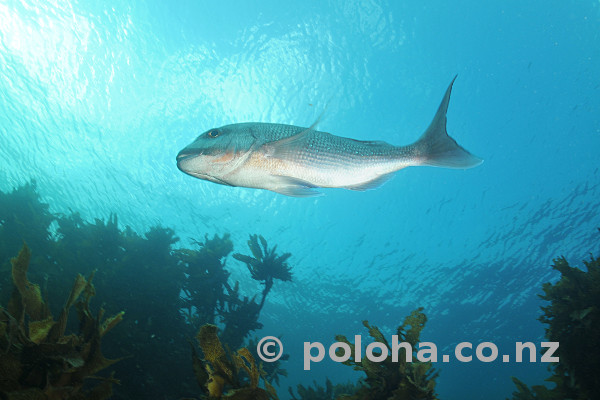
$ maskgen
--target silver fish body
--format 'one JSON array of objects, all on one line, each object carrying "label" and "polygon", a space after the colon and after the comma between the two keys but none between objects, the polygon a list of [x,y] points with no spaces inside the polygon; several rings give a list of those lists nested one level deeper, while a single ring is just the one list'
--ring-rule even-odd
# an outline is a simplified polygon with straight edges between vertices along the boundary
[{"label": "silver fish body", "polygon": [[228,125],[205,132],[177,155],[177,165],[180,170],[194,177],[226,185],[265,189],[291,196],[312,196],[321,194],[315,188],[343,188],[355,190],[363,190],[375,188],[391,177],[392,173],[409,166],[429,165],[451,168],[470,168],[480,164],[482,160],[474,156],[457,144],[446,132],[446,114],[453,81],[448,88],[440,106],[430,126],[418,141],[408,146],[396,146],[380,141],[360,141],[315,130],[314,126],[309,128],[281,124],[261,123],[243,123]]}]

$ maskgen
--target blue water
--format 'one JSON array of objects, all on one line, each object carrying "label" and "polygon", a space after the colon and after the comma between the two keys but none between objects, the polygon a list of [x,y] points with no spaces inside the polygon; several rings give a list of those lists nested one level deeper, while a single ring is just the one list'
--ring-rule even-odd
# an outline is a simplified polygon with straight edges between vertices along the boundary
[{"label": "blue water", "polygon": [[[549,267],[552,258],[562,255],[575,264],[596,250],[600,203],[598,151],[600,147],[600,1],[457,1],[310,1],[291,3],[274,1],[222,2],[178,1],[62,2],[0,1],[0,190],[8,190],[35,178],[40,193],[56,213],[77,210],[87,219],[118,213],[120,223],[142,232],[156,222],[174,229],[184,244],[207,233],[231,233],[235,248],[242,252],[249,234],[258,233],[293,255],[294,282],[277,282],[261,315],[262,334],[283,335],[290,358],[282,387],[326,379],[342,382],[359,377],[347,367],[323,362],[309,371],[302,371],[302,341],[332,343],[334,334],[367,334],[360,321],[367,319],[389,335],[411,310],[422,305],[430,318],[422,338],[447,349],[462,341],[490,341],[510,347],[514,341],[542,341],[544,326],[538,322],[541,283],[558,278]],[[361,140],[383,140],[397,145],[411,143],[426,129],[453,75],[457,74],[448,113],[448,131],[460,144],[486,161],[475,169],[408,168],[378,190],[363,192],[329,189],[324,197],[296,199],[265,191],[221,186],[186,176],[176,169],[175,154],[202,132],[224,124],[251,121],[274,122],[310,126],[325,109],[318,129]],[[544,363],[437,363],[440,373],[437,390],[442,399],[506,398],[514,389],[510,375],[537,385],[548,375]],[[229,262],[229,267],[247,292],[257,291],[241,263]]]}]

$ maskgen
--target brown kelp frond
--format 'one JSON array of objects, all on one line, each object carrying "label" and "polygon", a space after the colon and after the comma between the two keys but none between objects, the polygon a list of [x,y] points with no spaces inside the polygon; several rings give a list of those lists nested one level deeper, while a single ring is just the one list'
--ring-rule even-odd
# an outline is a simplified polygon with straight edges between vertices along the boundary
[{"label": "brown kelp frond", "polygon": [[50,315],[49,309],[43,300],[41,295],[41,291],[39,285],[30,282],[27,278],[27,272],[31,255],[29,248],[24,244],[17,257],[11,259],[12,271],[12,279],[16,290],[13,293],[10,304],[15,308],[10,311],[12,315],[20,319],[24,313],[28,315],[34,320],[40,320],[44,319]]},{"label": "brown kelp frond", "polygon": [[[283,364],[289,360],[290,355],[286,353],[283,353],[278,360],[266,363],[261,365],[261,374],[265,377],[265,381],[277,386],[281,385],[279,380],[280,376],[287,377],[288,375],[287,370],[282,367]],[[258,342],[258,338],[252,338],[248,340],[247,347],[253,355],[255,359],[258,357],[257,348]]]},{"label": "brown kelp frond", "polygon": [[[347,344],[351,350],[349,359],[343,363],[364,372],[366,376],[354,394],[340,396],[339,399],[350,400],[402,400],[417,399],[432,400],[437,399],[435,392],[435,383],[438,373],[432,366],[431,362],[421,362],[414,359],[408,363],[404,347],[399,352],[397,362],[392,361],[392,349],[378,328],[370,325],[367,320],[362,323],[368,330],[370,335],[375,341],[383,344],[387,349],[388,356],[380,362],[374,362],[363,356],[359,362],[355,358],[356,353],[355,345],[342,335],[337,335],[336,340]],[[420,334],[425,325],[427,319],[421,307],[411,313],[398,328],[397,332],[399,341],[409,343],[414,353],[419,342]],[[342,356],[343,349],[338,349],[338,356]]]},{"label": "brown kelp frond", "polygon": [[125,313],[126,312],[122,311],[111,317],[105,319],[102,323],[100,329],[100,336],[102,337],[109,331],[113,328],[120,322],[123,320],[123,317]]},{"label": "brown kelp frond", "polygon": [[79,273],[76,278],[67,301],[60,314],[57,322],[54,326],[51,332],[50,336],[51,340],[57,341],[61,337],[63,337],[66,329],[68,318],[69,311],[71,307],[79,297],[84,290],[90,283]]},{"label": "brown kelp frond", "polygon": [[[561,382],[555,382],[557,385],[552,390],[542,385],[535,385],[530,388],[523,382],[512,376],[512,380],[518,390],[513,393],[512,400],[563,400],[567,398],[574,399],[579,399],[579,397],[563,397],[562,392],[564,388]],[[552,379],[545,379],[548,381],[552,381]]]},{"label": "brown kelp frond", "polygon": [[215,372],[219,373],[224,379],[226,378],[231,382],[233,379],[233,371],[228,362],[227,361],[225,352],[217,334],[217,327],[214,325],[206,324],[201,327],[196,337],[198,343],[204,354],[204,359],[210,363]]},{"label": "brown kelp frond", "polygon": [[[217,334],[218,329],[215,325],[205,324],[200,329],[196,337],[204,356],[203,360],[199,358],[194,349],[193,354],[194,371],[199,384],[204,392],[202,399],[264,400],[278,399],[274,389],[265,379],[264,371],[257,365],[250,351],[246,348],[242,348],[235,352],[225,351]],[[264,383],[265,389],[258,387],[261,377]]]},{"label": "brown kelp frond", "polygon": [[561,277],[556,283],[544,283],[542,287],[544,293],[539,296],[550,304],[541,307],[543,313],[538,319],[546,325],[546,336],[548,341],[561,343],[553,356],[558,357],[559,361],[551,366],[553,373],[546,381],[554,383],[551,389],[541,385],[529,387],[516,378],[512,378],[518,391],[513,392],[513,400],[543,399],[550,400],[567,398],[577,400],[596,398],[600,390],[600,381],[597,376],[600,369],[600,359],[597,355],[600,344],[600,258],[591,256],[590,261],[583,261],[585,269],[572,267],[564,257],[555,258],[552,268],[560,273]]},{"label": "brown kelp frond", "polygon": [[427,319],[426,315],[422,312],[424,308],[418,308],[417,310],[413,310],[410,315],[406,317],[402,325],[398,328],[397,333],[399,337],[400,341],[406,342],[410,343],[413,348],[418,344],[421,332],[425,326]]},{"label": "brown kelp frond", "polygon": [[55,325],[56,323],[50,315],[47,319],[36,321],[30,321],[28,326],[29,330],[29,337],[31,341],[37,344],[42,343],[47,337],[50,331]]},{"label": "brown kelp frond", "polygon": [[232,354],[232,358],[237,370],[244,369],[250,379],[250,388],[257,388],[259,382],[260,372],[256,365],[254,358],[247,348],[240,348],[237,353]]},{"label": "brown kelp frond", "polygon": [[[39,293],[39,286],[28,281],[26,276],[30,255],[28,247],[24,246],[18,256],[12,260],[12,275],[15,288],[8,309],[0,308],[0,350],[3,354],[0,358],[0,393],[10,399],[63,399],[68,400],[91,399],[104,400],[112,395],[112,384],[118,382],[112,377],[106,378],[92,376],[117,361],[105,359],[100,350],[100,337],[122,319],[121,314],[101,322],[101,318],[92,316],[89,309],[89,301],[94,291],[90,280],[78,276],[58,320],[54,321]],[[64,335],[69,308],[74,304],[78,307],[80,322],[80,334]],[[98,378],[102,383],[95,385],[87,384],[89,378]],[[77,302],[82,293],[87,294]],[[28,316],[28,324],[24,315]]]}]

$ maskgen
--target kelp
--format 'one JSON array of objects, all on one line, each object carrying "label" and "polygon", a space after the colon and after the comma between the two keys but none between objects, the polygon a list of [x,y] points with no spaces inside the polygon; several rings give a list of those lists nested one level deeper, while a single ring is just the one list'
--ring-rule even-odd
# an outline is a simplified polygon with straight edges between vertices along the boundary
[{"label": "kelp", "polygon": [[550,304],[541,307],[543,313],[538,319],[546,325],[546,336],[548,341],[561,343],[554,356],[558,356],[560,361],[550,366],[552,374],[547,380],[555,385],[551,388],[539,385],[529,388],[517,378],[512,378],[518,390],[513,393],[513,400],[548,399],[593,399],[600,393],[600,381],[598,377],[600,370],[600,358],[597,353],[600,346],[600,258],[591,257],[589,261],[584,261],[585,270],[570,266],[565,257],[555,258],[552,268],[560,273],[561,277],[556,283],[544,283],[542,288],[544,293],[539,296]]},{"label": "kelp", "polygon": [[[431,362],[423,362],[417,361],[407,362],[404,348],[400,349],[397,362],[392,361],[392,351],[391,347],[378,328],[370,325],[367,321],[363,321],[363,325],[367,328],[371,337],[377,342],[383,343],[388,349],[388,357],[381,362],[372,362],[365,356],[359,362],[355,358],[355,345],[342,335],[336,336],[336,340],[347,344],[351,350],[351,357],[342,364],[352,366],[356,370],[364,372],[366,377],[361,380],[361,385],[354,394],[338,396],[338,400],[404,400],[421,399],[432,400],[437,399],[435,392],[435,383],[438,373],[432,366]],[[397,329],[397,333],[399,342],[408,342],[415,353],[421,332],[427,320],[422,308],[418,308],[411,313]]]},{"label": "kelp", "polygon": [[[211,240],[207,235],[202,242],[196,241],[198,249],[181,249],[176,253],[184,265],[189,276],[184,286],[185,315],[191,323],[222,323],[224,328],[220,339],[233,348],[239,348],[252,331],[262,328],[262,324],[258,321],[260,313],[275,279],[292,280],[291,268],[287,263],[290,253],[279,255],[276,251],[277,245],[270,249],[262,236],[252,235],[248,243],[250,250],[254,257],[242,255],[237,252],[233,257],[246,263],[252,277],[265,285],[260,303],[255,300],[256,296],[248,297],[240,294],[238,281],[233,286],[229,284],[229,273],[226,269],[226,258],[233,249],[233,245],[228,234],[221,236],[215,235]],[[281,368],[277,373],[284,374]]]},{"label": "kelp", "polygon": [[513,392],[512,400],[555,400],[578,399],[577,395],[572,392],[570,396],[566,393],[571,391],[563,386],[563,379],[556,376],[553,376],[545,380],[555,384],[554,388],[550,389],[543,385],[535,385],[530,388],[526,384],[515,377],[511,378],[518,391]]},{"label": "kelp", "polygon": [[259,308],[262,309],[266,297],[273,285],[274,280],[291,281],[292,279],[291,267],[287,264],[287,259],[291,257],[291,253],[286,253],[279,255],[276,253],[277,245],[269,250],[267,242],[262,235],[251,235],[247,243],[252,255],[251,256],[235,253],[233,257],[245,263],[253,279],[261,282],[265,285],[260,303]]},{"label": "kelp", "polygon": [[246,263],[253,279],[260,281],[270,281],[277,279],[284,281],[289,281],[292,277],[291,270],[287,264],[286,260],[291,256],[291,253],[285,253],[279,257],[276,252],[277,245],[269,249],[266,239],[261,235],[251,235],[247,243],[252,253],[253,257],[243,255],[239,253],[234,254],[234,258]]},{"label": "kelp", "polygon": [[178,249],[175,254],[188,276],[183,285],[182,289],[184,293],[182,308],[185,312],[186,319],[192,324],[198,327],[205,323],[214,323],[219,309],[223,308],[228,298],[227,294],[232,290],[228,282],[229,274],[226,268],[226,258],[233,249],[233,244],[228,233],[221,236],[215,235],[211,238],[206,235],[204,241],[193,241],[198,248],[192,249]]},{"label": "kelp", "polygon": [[[109,314],[118,314],[123,309],[128,317],[118,324],[122,335],[105,334],[102,341],[105,350],[114,354],[121,354],[129,357],[112,367],[124,383],[115,389],[119,397],[167,397],[173,390],[178,391],[174,396],[181,397],[195,388],[193,373],[178,360],[190,356],[185,338],[194,334],[195,330],[187,325],[184,318],[179,312],[181,305],[180,293],[185,277],[184,268],[174,254],[173,246],[178,240],[173,230],[156,225],[146,230],[144,234],[139,234],[126,226],[122,226],[119,218],[113,213],[106,219],[83,220],[77,213],[57,216],[56,240],[52,254],[57,267],[50,266],[46,271],[50,276],[48,285],[67,291],[64,277],[79,272],[87,275],[95,269],[94,284],[98,292],[98,297]],[[182,383],[174,389],[172,382],[179,379]],[[56,305],[56,295],[49,293],[52,303]],[[105,321],[108,328],[111,321]]]},{"label": "kelp", "polygon": [[49,211],[49,204],[43,202],[37,192],[35,180],[6,193],[0,191],[0,303],[5,304],[9,299],[12,286],[10,258],[19,253],[24,241],[36,248],[36,255],[32,263],[37,266],[49,266],[48,256],[50,252],[51,244],[49,228],[55,217]]},{"label": "kelp", "polygon": [[[112,394],[112,384],[118,382],[113,376],[103,377],[94,375],[119,360],[107,360],[102,354],[100,349],[101,337],[122,318],[121,314],[103,321],[103,309],[94,317],[89,308],[89,302],[94,293],[94,288],[91,282],[93,275],[87,280],[80,275],[76,279],[58,320],[54,320],[46,303],[42,298],[38,285],[29,281],[27,277],[27,272],[31,255],[28,247],[24,245],[18,256],[11,260],[14,289],[7,309],[0,308],[0,350],[3,354],[0,358],[0,397],[10,399],[40,399],[53,400],[108,399]],[[77,308],[80,325],[80,333],[65,335],[66,322],[69,310],[74,304]],[[91,378],[100,383],[93,385]]]},{"label": "kelp", "polygon": [[[60,308],[71,289],[70,277],[82,274],[87,277],[95,270],[93,281],[98,293],[98,299],[113,317],[104,319],[100,326],[103,350],[112,354],[122,354],[129,357],[111,367],[124,382],[116,389],[118,397],[181,398],[195,391],[194,374],[181,360],[190,356],[185,339],[193,335],[203,323],[219,324],[223,329],[220,340],[233,348],[241,347],[252,331],[261,328],[258,295],[243,296],[238,285],[227,282],[230,276],[226,264],[234,247],[228,235],[206,235],[204,240],[196,241],[198,247],[174,249],[178,239],[172,229],[154,225],[142,235],[123,225],[115,213],[103,218],[84,219],[79,213],[53,214],[37,192],[35,181],[9,192],[0,192],[0,304],[7,306],[0,313],[4,314],[13,303],[10,299],[13,283],[10,257],[17,254],[24,240],[36,250],[29,263],[28,280],[23,291],[25,298],[42,299],[31,303],[30,312],[40,318],[35,320],[20,310],[5,327],[0,327],[0,334],[18,338],[12,327],[20,325],[20,314],[26,315],[23,327],[36,333],[25,338],[41,345],[60,337],[60,332],[77,332],[76,318],[68,318],[70,307]],[[276,382],[285,371],[275,363],[264,366],[270,381]],[[66,302],[76,307],[78,301],[88,295],[85,290]],[[117,323],[122,335],[105,334]],[[272,253],[276,260],[280,256],[267,247],[261,254]],[[124,307],[128,317],[121,321]],[[175,381],[180,382],[175,388],[171,383]],[[20,301],[13,304],[23,307]]]},{"label": "kelp", "polygon": [[262,327],[258,320],[260,311],[258,305],[253,298],[249,298],[240,294],[238,281],[232,288],[228,280],[230,275],[226,268],[226,258],[233,248],[233,244],[228,234],[222,236],[214,235],[212,239],[205,235],[205,241],[195,241],[198,249],[180,249],[176,253],[185,267],[188,278],[184,284],[183,291],[184,314],[191,325],[200,326],[207,323],[212,324],[220,322],[224,325],[224,331],[220,339],[233,348],[237,348],[241,346],[244,339],[253,331]]},{"label": "kelp", "polygon": [[28,183],[14,189],[9,193],[0,192],[0,235],[3,239],[0,243],[0,256],[11,256],[18,252],[24,240],[31,244],[42,247],[47,243],[50,236],[48,229],[55,217],[49,211],[49,204],[43,202],[37,192],[37,185],[35,179]]},{"label": "kelp", "polygon": [[[288,375],[287,370],[282,367],[282,363],[287,362],[285,361],[289,360],[290,355],[284,352],[279,359],[275,361],[273,361],[263,364],[263,369],[265,373],[265,379],[272,384],[279,386],[280,384],[279,378],[282,376],[287,377]],[[257,350],[258,340],[255,338],[253,338],[248,341],[247,347],[255,358],[259,357]]]},{"label": "kelp", "polygon": [[43,301],[39,285],[29,282],[27,275],[31,253],[28,247],[25,244],[16,258],[11,259],[12,271],[12,279],[15,289],[9,303],[9,312],[20,321],[24,320],[24,315],[28,314],[32,320],[38,322],[48,317],[50,312],[45,302]]},{"label": "kelp", "polygon": [[234,348],[240,347],[245,339],[251,332],[262,328],[264,326],[258,321],[260,314],[260,306],[255,302],[254,297],[250,298],[239,295],[239,285],[237,282],[233,289],[226,296],[226,300],[219,309],[219,319],[224,325],[222,336],[223,341]]},{"label": "kelp", "polygon": [[[200,328],[196,338],[205,358],[200,359],[193,346],[193,363],[198,383],[203,391],[202,399],[260,400],[266,400],[277,399],[276,391],[265,378],[265,373],[261,365],[257,365],[253,356],[247,348],[241,348],[235,352],[224,349],[217,334],[218,329],[215,325],[205,324]],[[264,388],[259,385],[262,379]]]},{"label": "kelp", "polygon": [[326,378],[325,387],[320,386],[315,382],[313,382],[313,386],[306,387],[301,384],[297,385],[297,398],[291,387],[288,389],[292,400],[334,400],[341,396],[347,396],[353,394],[358,390],[358,386],[350,383],[346,384],[334,384],[328,379]]}]

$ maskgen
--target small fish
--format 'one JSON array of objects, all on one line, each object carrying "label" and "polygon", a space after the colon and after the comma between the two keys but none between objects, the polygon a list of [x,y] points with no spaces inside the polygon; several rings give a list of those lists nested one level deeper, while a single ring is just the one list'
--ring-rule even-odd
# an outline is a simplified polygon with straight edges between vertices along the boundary
[{"label": "small fish", "polygon": [[459,145],[446,133],[446,113],[455,77],[450,84],[429,127],[417,141],[407,146],[395,146],[382,141],[360,141],[315,130],[316,122],[309,128],[274,123],[239,123],[211,129],[197,137],[195,141],[180,151],[177,157],[177,165],[180,170],[194,177],[225,185],[264,189],[290,196],[302,197],[320,195],[316,188],[343,188],[361,191],[378,187],[390,178],[394,172],[409,166],[430,166],[465,169],[480,165],[483,160],[473,155]]}]

